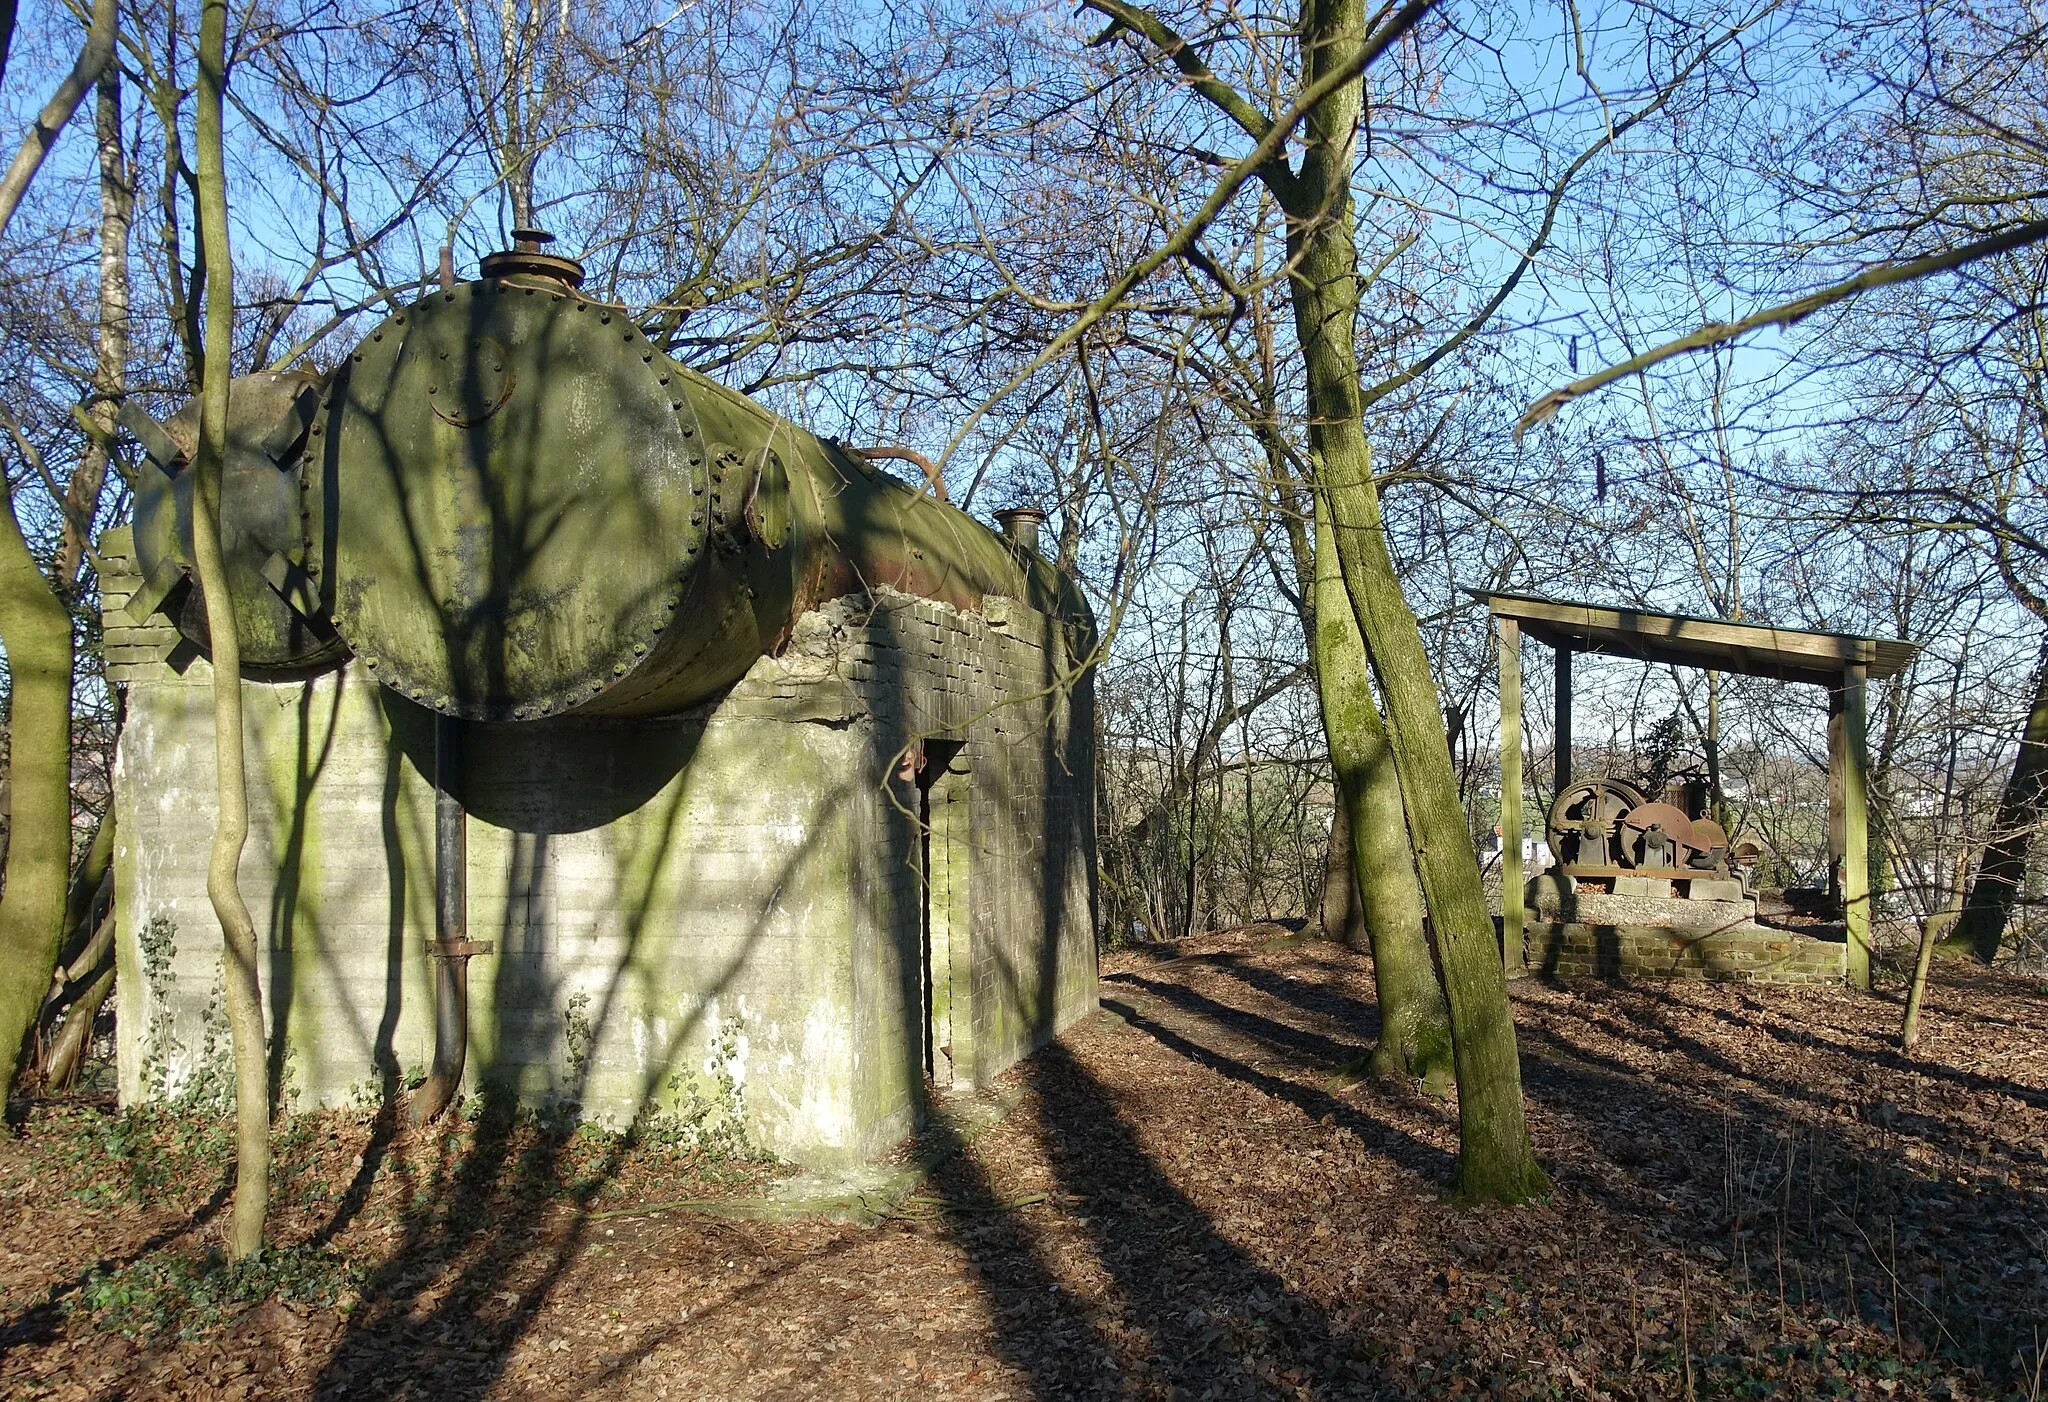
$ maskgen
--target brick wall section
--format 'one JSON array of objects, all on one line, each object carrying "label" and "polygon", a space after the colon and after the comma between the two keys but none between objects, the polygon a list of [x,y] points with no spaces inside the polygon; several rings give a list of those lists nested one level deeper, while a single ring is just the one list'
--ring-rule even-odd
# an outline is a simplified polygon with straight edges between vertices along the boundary
[{"label": "brick wall section", "polygon": [[102,639],[109,683],[122,684],[158,673],[175,652],[191,653],[190,647],[180,648],[182,639],[176,628],[160,614],[141,621],[130,620],[126,608],[141,582],[133,573],[133,529],[124,526],[104,532],[99,549],[108,571],[99,578],[102,606]]},{"label": "brick wall section", "polygon": [[[914,789],[890,777],[905,747],[924,737],[962,739],[970,789],[969,935],[952,1011],[957,1064],[969,1080],[989,1079],[1095,1006],[1092,690],[1075,678],[1059,624],[1012,601],[991,597],[977,614],[886,591],[834,602],[804,618],[782,658],[764,658],[719,702],[665,719],[470,728],[470,932],[499,950],[472,962],[471,1088],[488,1079],[531,1103],[575,1093],[589,1114],[618,1124],[700,1071],[719,1024],[738,1021],[749,1122],[760,1143],[807,1162],[872,1156],[913,1127],[922,1093],[918,839]],[[425,1063],[432,1040],[425,941],[432,936],[431,718],[351,665],[292,683],[246,683],[253,831],[242,869],[247,899],[266,931],[266,1011],[301,1102],[340,1102]],[[144,1096],[152,1044],[173,1092],[197,1069],[220,948],[203,887],[213,808],[209,669],[160,617],[136,625],[119,613],[135,585],[112,560],[104,587],[111,679],[128,686],[129,720],[118,755],[122,1095]],[[141,931],[158,915],[178,927],[172,977],[153,989],[141,973]],[[569,1056],[572,1011],[593,1043],[579,1078]]]},{"label": "brick wall section", "polygon": [[1530,969],[1559,978],[1684,978],[1800,984],[1841,983],[1845,972],[1845,945],[1758,927],[1708,932],[1677,931],[1663,926],[1530,922],[1525,945]]}]

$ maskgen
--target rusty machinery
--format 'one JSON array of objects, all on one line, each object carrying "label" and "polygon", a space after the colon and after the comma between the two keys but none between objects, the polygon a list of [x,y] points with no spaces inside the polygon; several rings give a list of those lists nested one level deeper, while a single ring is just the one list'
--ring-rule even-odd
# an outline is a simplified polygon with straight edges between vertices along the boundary
[{"label": "rusty machinery", "polygon": [[1592,778],[1569,784],[1551,806],[1546,824],[1558,872],[1609,889],[1620,878],[1639,877],[1663,880],[1743,880],[1746,889],[1748,872],[1761,848],[1747,833],[1733,844],[1723,826],[1708,816],[1695,816],[1664,798],[1652,800],[1637,786],[1618,779]]}]

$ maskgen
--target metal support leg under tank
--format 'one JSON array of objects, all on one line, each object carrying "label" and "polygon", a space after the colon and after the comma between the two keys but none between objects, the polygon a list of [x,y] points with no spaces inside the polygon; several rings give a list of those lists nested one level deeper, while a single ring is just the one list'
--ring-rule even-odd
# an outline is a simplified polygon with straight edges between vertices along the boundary
[{"label": "metal support leg under tank", "polygon": [[443,1112],[459,1090],[466,1057],[468,1030],[468,959],[493,951],[492,943],[468,940],[466,814],[460,797],[462,721],[452,717],[436,715],[434,748],[436,932],[428,951],[432,961],[435,1014],[433,1059],[430,1074],[412,1099],[412,1121],[425,1125]]}]

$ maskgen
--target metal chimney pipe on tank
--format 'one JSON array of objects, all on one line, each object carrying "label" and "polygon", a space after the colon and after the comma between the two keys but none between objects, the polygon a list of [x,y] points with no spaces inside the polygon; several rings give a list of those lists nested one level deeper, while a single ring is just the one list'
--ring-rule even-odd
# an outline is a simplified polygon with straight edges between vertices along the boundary
[{"label": "metal chimney pipe on tank", "polygon": [[1047,512],[1037,507],[1023,506],[997,511],[995,517],[1006,541],[1021,553],[1038,553],[1040,528],[1048,519]]}]

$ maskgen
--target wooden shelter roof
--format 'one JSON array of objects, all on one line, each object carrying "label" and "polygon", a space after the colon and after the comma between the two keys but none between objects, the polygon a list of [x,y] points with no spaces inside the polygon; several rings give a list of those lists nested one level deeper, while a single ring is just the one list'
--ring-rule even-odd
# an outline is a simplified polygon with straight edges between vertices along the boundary
[{"label": "wooden shelter roof", "polygon": [[1861,664],[1871,679],[1891,677],[1910,665],[1920,645],[1901,640],[1799,630],[1470,589],[1465,592],[1486,603],[1494,617],[1516,620],[1524,633],[1551,646],[1582,652],[1630,656],[1649,661],[1830,686],[1839,685],[1845,668]]}]

